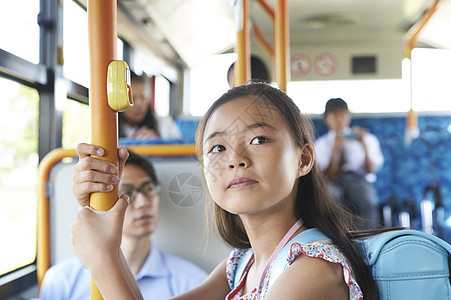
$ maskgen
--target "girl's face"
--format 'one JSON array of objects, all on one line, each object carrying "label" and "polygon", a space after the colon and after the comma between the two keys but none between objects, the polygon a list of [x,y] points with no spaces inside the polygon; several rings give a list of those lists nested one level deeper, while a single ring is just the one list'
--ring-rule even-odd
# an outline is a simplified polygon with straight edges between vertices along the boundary
[{"label": "girl's face", "polygon": [[276,209],[288,209],[294,213],[293,209],[297,191],[298,178],[310,170],[301,167],[303,149],[295,146],[291,133],[285,121],[277,109],[266,101],[252,97],[241,97],[223,104],[213,112],[207,123],[204,131],[203,150],[204,173],[210,193],[217,204],[224,209],[233,214],[252,214],[264,212],[272,212]]},{"label": "girl's face", "polygon": [[134,126],[143,121],[147,113],[149,106],[149,101],[146,99],[144,91],[144,83],[137,81],[139,82],[132,83],[132,91],[134,106],[129,109],[123,112],[122,112],[124,120],[125,121],[132,126]]}]

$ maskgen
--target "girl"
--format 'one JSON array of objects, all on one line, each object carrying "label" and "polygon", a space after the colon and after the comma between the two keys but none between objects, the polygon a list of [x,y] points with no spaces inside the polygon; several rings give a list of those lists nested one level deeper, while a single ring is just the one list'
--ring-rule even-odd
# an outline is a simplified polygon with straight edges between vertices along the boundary
[{"label": "girl", "polygon": [[[235,247],[229,258],[220,263],[205,281],[194,289],[175,298],[180,299],[350,299],[374,298],[375,288],[371,275],[353,246],[349,232],[354,229],[354,217],[334,203],[329,197],[323,176],[315,161],[312,126],[308,118],[302,114],[293,102],[284,92],[264,83],[251,83],[231,89],[214,103],[199,124],[196,145],[206,184],[214,201],[216,223],[220,233],[226,242]],[[108,213],[98,213],[86,208],[81,209],[72,228],[74,252],[89,270],[105,299],[136,299],[141,297],[132,276],[120,254],[121,223],[127,203],[123,196]],[[111,190],[113,182],[117,182],[116,169],[113,165],[88,156],[102,154],[104,150],[92,145],[82,144],[77,148],[80,158],[78,172],[86,172],[86,184],[74,184],[74,193]],[[317,228],[330,238],[333,243],[298,243],[289,241],[311,228]],[[285,255],[290,265],[276,278],[271,278],[275,257]],[[126,150],[119,149],[120,167],[126,158]],[[287,242],[289,251],[278,253]],[[87,205],[87,198],[79,200],[82,205]]]}]

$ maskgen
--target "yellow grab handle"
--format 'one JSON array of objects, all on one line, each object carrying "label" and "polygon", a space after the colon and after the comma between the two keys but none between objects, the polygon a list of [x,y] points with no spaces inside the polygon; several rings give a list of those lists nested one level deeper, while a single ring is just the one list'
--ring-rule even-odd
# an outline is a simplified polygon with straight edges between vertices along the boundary
[{"label": "yellow grab handle", "polygon": [[107,78],[107,89],[108,103],[111,108],[115,111],[121,112],[127,110],[133,106],[133,101],[131,85],[130,72],[129,68],[126,62],[121,60],[114,60],[110,62],[108,67]]}]

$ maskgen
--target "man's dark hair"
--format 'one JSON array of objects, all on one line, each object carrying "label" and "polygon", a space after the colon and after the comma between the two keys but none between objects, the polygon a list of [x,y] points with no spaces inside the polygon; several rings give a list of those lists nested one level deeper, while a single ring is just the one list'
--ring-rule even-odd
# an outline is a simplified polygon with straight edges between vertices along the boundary
[{"label": "man's dark hair", "polygon": [[151,179],[153,182],[157,183],[158,181],[155,170],[152,164],[149,160],[142,156],[135,153],[130,150],[128,150],[129,154],[129,156],[125,164],[125,165],[132,164],[136,165],[136,166],[141,168]]},{"label": "man's dark hair", "polygon": [[341,98],[332,98],[328,100],[326,104],[324,113],[324,117],[327,116],[328,113],[338,110],[344,110],[348,111],[348,106],[346,102]]},{"label": "man's dark hair", "polygon": [[[254,81],[258,81],[270,83],[271,81],[271,77],[267,68],[263,60],[256,56],[252,55],[251,56],[250,60],[251,70],[251,80]],[[227,74],[227,78],[229,78],[230,73],[233,72],[235,63],[233,63],[229,68]]]}]

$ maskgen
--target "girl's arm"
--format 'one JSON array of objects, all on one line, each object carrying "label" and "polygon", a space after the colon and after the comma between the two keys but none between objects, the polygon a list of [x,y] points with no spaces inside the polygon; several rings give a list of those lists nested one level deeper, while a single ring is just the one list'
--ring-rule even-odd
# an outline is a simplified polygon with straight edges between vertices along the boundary
[{"label": "girl's arm", "polygon": [[344,280],[343,271],[341,264],[332,263],[318,258],[312,258],[302,255],[280,275],[268,292],[265,300],[278,300],[276,299],[293,300],[302,299],[317,300],[324,299],[345,300],[349,299],[349,290]]},{"label": "girl's arm", "polygon": [[104,299],[110,299],[139,300],[143,299],[139,289],[139,287],[120,249],[119,252],[115,259],[109,261],[103,266],[98,269],[92,269],[90,272],[92,278],[96,284]]},{"label": "girl's arm", "polygon": [[[75,254],[81,262],[89,271],[94,281],[105,299],[120,299],[129,300],[142,299],[139,289],[134,277],[125,260],[120,249],[123,219],[128,203],[126,196],[122,196],[112,208],[108,212],[96,211],[89,207],[84,207],[80,209],[75,218],[75,223],[71,226],[73,250]],[[192,290],[174,298],[179,300],[200,299],[214,299],[223,300],[230,290],[226,278],[226,262],[224,259],[213,271],[204,282]]]},{"label": "girl's arm", "polygon": [[143,299],[140,293],[139,288],[124,258],[120,249],[123,219],[125,211],[128,205],[127,196],[119,198],[118,202],[107,212],[95,211],[89,207],[82,207],[77,214],[75,219],[75,223],[71,226],[73,251],[80,261],[89,271],[93,279],[100,291],[104,299]]},{"label": "girl's arm", "polygon": [[223,300],[230,291],[226,276],[226,260],[223,260],[212,272],[200,285],[193,289],[175,297],[171,298],[171,300],[195,300],[200,299]]}]

